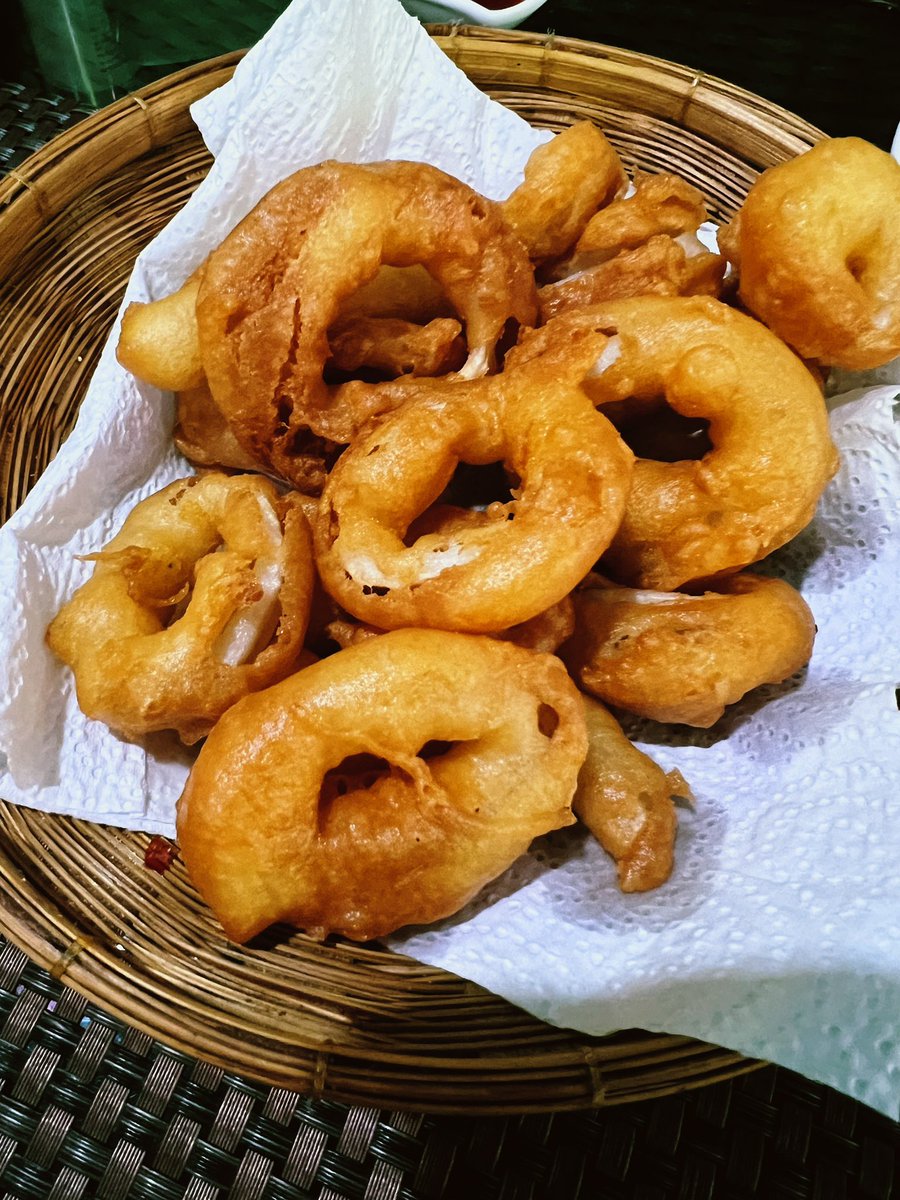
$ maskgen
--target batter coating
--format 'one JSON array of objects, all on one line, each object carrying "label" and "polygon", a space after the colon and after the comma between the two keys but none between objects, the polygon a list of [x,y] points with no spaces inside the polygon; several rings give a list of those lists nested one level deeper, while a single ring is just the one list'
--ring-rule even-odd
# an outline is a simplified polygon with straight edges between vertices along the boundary
[{"label": "batter coating", "polygon": [[616,862],[619,884],[624,893],[650,890],[664,883],[672,872],[677,823],[673,796],[691,799],[690,789],[678,771],[665,772],[627,738],[616,719],[602,704],[588,696],[582,696],[588,735],[588,753],[580,773],[573,807],[576,814]]},{"label": "batter coating", "polygon": [[[178,806],[178,839],[191,878],[231,939],[242,943],[278,920],[299,926],[316,938],[335,932],[360,941],[380,937],[405,925],[435,921],[455,912],[526,850],[534,837],[572,822],[571,801],[587,746],[581,700],[559,660],[492,639],[410,628],[370,638],[317,663],[232,708],[218,724],[201,751]],[[422,751],[433,742],[440,743],[432,757]]]},{"label": "batter coating", "polygon": [[721,580],[714,589],[695,595],[634,590],[607,584],[585,588],[575,594],[576,632],[560,651],[572,674],[587,691],[616,708],[658,721],[708,728],[722,716],[726,707],[764,683],[780,683],[809,662],[816,630],[813,615],[800,594],[783,580],[744,573]]},{"label": "batter coating", "polygon": [[96,563],[93,575],[61,610],[48,629],[49,648],[74,671],[79,705],[85,714],[132,738],[164,729],[175,729],[186,744],[204,737],[223,712],[246,693],[269,686],[295,668],[306,630],[314,578],[309,527],[295,496],[280,497],[271,482],[258,476],[228,476],[212,473],[173,483],[134,507],[117,535],[99,553],[87,556]]},{"label": "batter coating", "polygon": [[665,173],[653,175],[637,171],[633,181],[633,194],[619,198],[596,213],[581,234],[571,258],[554,270],[553,275],[557,278],[609,261],[624,251],[634,250],[654,237],[663,235],[674,240],[695,232],[708,216],[702,193],[677,176]]},{"label": "batter coating", "polygon": [[[325,485],[314,530],[317,563],[325,587],[347,612],[381,629],[409,625],[493,634],[527,621],[563,599],[587,572],[610,541],[621,519],[630,483],[632,456],[610,423],[595,410],[579,386],[561,375],[554,364],[532,363],[525,369],[470,383],[422,388],[420,394],[352,445],[339,460]],[[410,527],[440,495],[460,461],[481,465],[502,461],[520,480],[509,503],[490,504],[484,520],[451,524],[411,540]],[[605,340],[601,335],[591,343],[594,357]]]},{"label": "batter coating", "polygon": [[721,233],[721,246],[740,272],[739,295],[747,307],[803,357],[850,369],[876,368],[900,354],[900,164],[887,153],[860,138],[825,139],[800,156],[766,170],[749,191],[734,223]]},{"label": "batter coating", "polygon": [[523,246],[505,226],[498,207],[440,170],[421,163],[394,162],[364,165],[329,162],[298,171],[271,190],[207,259],[196,307],[201,354],[211,393],[243,445],[285,479],[293,480],[292,459],[297,436],[307,429],[333,442],[348,443],[366,421],[397,405],[398,388],[355,380],[328,386],[321,374],[330,354],[328,332],[349,297],[377,274],[383,263],[404,268],[419,263],[432,275],[465,325],[468,354],[461,376],[477,378],[494,367],[496,347],[508,321],[532,325],[537,311],[533,275]]},{"label": "batter coating", "polygon": [[533,151],[524,169],[524,180],[502,205],[504,219],[525,245],[531,258],[536,261],[557,258],[571,249],[595,213],[610,201],[625,186],[627,178],[619,156],[602,131],[590,121],[584,120],[570,126]]}]

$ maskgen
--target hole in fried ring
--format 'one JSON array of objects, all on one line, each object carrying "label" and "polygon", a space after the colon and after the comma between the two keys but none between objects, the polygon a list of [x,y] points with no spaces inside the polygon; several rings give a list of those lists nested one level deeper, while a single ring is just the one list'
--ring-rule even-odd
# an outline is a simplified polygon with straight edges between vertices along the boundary
[{"label": "hole in fried ring", "polygon": [[356,380],[329,387],[322,374],[329,355],[328,334],[344,303],[386,264],[399,267],[423,265],[443,291],[465,327],[468,355],[459,375],[467,379],[486,373],[494,364],[496,346],[510,317],[529,326],[537,313],[532,266],[519,240],[504,226],[499,207],[446,174],[426,164],[397,162],[361,165],[330,162],[303,169],[276,186],[207,259],[196,308],[201,355],[212,394],[243,445],[283,477],[292,480],[291,439],[300,427],[341,444],[350,441],[365,421],[398,405],[411,379],[371,384]]},{"label": "hole in fried ring", "polygon": [[[608,421],[594,410],[581,388],[556,371],[545,372],[539,363],[484,380],[423,392],[347,449],[329,477],[314,532],[317,561],[324,586],[347,612],[381,629],[412,625],[497,633],[535,617],[567,596],[608,544],[620,520],[629,486],[632,456]],[[406,532],[442,492],[460,460],[473,464],[503,463],[520,479],[512,500],[439,526],[405,545]],[[597,334],[592,343],[594,358],[605,339]]]}]

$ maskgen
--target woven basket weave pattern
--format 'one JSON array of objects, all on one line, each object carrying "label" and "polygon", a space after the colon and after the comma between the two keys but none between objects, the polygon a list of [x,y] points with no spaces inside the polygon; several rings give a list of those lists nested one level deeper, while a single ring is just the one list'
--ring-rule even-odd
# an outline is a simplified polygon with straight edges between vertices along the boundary
[{"label": "woven basket weave pattern", "polygon": [[[472,985],[375,948],[325,944],[276,930],[249,949],[227,945],[178,864],[162,879],[143,868],[144,837],[3,805],[0,811],[0,921],[8,936],[39,963],[110,1012],[171,1045],[275,1086],[299,1088],[340,1100],[435,1112],[534,1112],[613,1104],[698,1087],[757,1067],[737,1054],[685,1038],[629,1032],[594,1039],[546,1026]],[[190,195],[210,161],[187,115],[188,104],[230,76],[235,56],[182,72],[114,105],[47,146],[0,185],[0,424],[2,517],[17,508],[69,429],[107,333],[135,256]],[[557,128],[586,115],[602,124],[631,167],[675,169],[701,188],[717,217],[731,216],[759,169],[796,153],[818,139],[818,131],[768,102],[690,70],[610,48],[541,37],[442,27],[435,32],[443,49],[477,84],[536,124]]]}]

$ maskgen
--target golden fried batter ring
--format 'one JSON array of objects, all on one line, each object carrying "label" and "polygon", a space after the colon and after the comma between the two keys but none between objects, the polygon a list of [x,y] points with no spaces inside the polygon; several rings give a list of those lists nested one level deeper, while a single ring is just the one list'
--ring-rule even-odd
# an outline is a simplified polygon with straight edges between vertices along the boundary
[{"label": "golden fried batter ring", "polygon": [[692,799],[690,789],[678,771],[665,772],[627,738],[615,718],[597,700],[583,696],[588,738],[588,753],[580,772],[573,807],[576,814],[616,862],[619,884],[623,892],[643,892],[659,886],[669,878],[672,870],[677,821],[673,797]]},{"label": "golden fried batter ring", "polygon": [[320,938],[333,931],[357,940],[377,939],[405,925],[436,921],[455,912],[526,850],[534,837],[572,822],[570,804],[587,746],[581,700],[559,660],[490,639],[411,628],[374,637],[311,666],[274,687],[240,702],[222,718],[200,753],[178,807],[178,841],[191,878],[231,939],[242,943],[275,922],[286,921]]},{"label": "golden fried batter ring", "polygon": [[874,368],[900,355],[900,165],[887,153],[858,138],[825,139],[801,156],[766,170],[749,192],[734,224],[721,234],[722,249],[740,270],[740,297],[744,304],[803,357],[850,369]]},{"label": "golden fried batter ring", "polygon": [[564,314],[528,336],[508,357],[508,368],[536,355],[567,365],[584,354],[583,344],[602,330],[610,337],[583,386],[598,406],[634,398],[642,402],[662,396],[683,417],[707,419],[711,450],[699,459],[667,462],[638,458],[625,516],[603,561],[609,575],[636,587],[672,590],[687,583],[737,571],[786,543],[811,520],[819,497],[838,465],[822,395],[803,363],[763,325],[713,299],[704,297],[639,297]]},{"label": "golden fried batter ring", "polygon": [[529,158],[524,170],[524,180],[502,205],[504,219],[522,241],[532,259],[538,261],[560,257],[573,246],[598,208],[608,203],[627,181],[624,168],[615,150],[601,131],[591,121],[583,120],[572,125],[536,149]]},{"label": "golden fried batter ring", "polygon": [[[597,413],[575,381],[567,380],[554,363],[548,373],[540,362],[522,370],[449,387],[420,382],[421,393],[348,448],[328,478],[314,527],[317,562],[324,586],[345,610],[376,627],[422,626],[497,633],[534,617],[567,595],[607,545],[620,521],[629,485],[632,457],[609,422]],[[483,520],[411,538],[410,527],[445,488],[460,461],[481,466],[501,460],[521,481],[510,502],[490,504]],[[593,343],[594,356],[605,340],[601,335]]]},{"label": "golden fried batter ring", "polygon": [[807,663],[812,652],[816,624],[808,606],[796,590],[781,580],[744,573],[721,580],[714,589],[697,595],[634,590],[611,585],[588,587],[575,594],[576,633],[562,649],[562,656],[581,685],[604,702],[634,714],[663,722],[708,728],[723,715],[724,709],[761,684],[782,682]]},{"label": "golden fried batter ring", "polygon": [[314,578],[308,523],[295,496],[280,497],[272,483],[258,476],[230,476],[212,473],[173,483],[136,506],[112,541],[90,559],[96,562],[94,573],[53,620],[46,635],[52,651],[74,671],[78,702],[85,714],[130,737],[173,728],[186,744],[205,736],[224,710],[247,693],[271,685],[294,669],[303,644]]},{"label": "golden fried batter ring", "polygon": [[202,360],[213,396],[244,446],[286,479],[292,479],[294,446],[298,433],[308,428],[320,436],[343,444],[351,441],[362,424],[397,404],[395,387],[356,381],[328,386],[321,375],[329,355],[328,334],[346,300],[377,273],[382,263],[397,266],[423,265],[440,286],[465,325],[469,356],[460,374],[474,378],[492,369],[497,345],[509,321],[533,325],[537,303],[531,267],[520,241],[504,226],[499,207],[441,171],[424,164],[397,162],[363,165],[330,162],[301,170],[274,188],[208,258],[196,306]]},{"label": "golden fried batter ring", "polygon": [[541,320],[545,322],[564,312],[610,300],[646,295],[720,295],[726,267],[725,257],[702,251],[690,255],[680,242],[665,235],[657,235],[634,249],[623,251],[612,258],[580,271],[570,277],[539,287],[538,294]]}]

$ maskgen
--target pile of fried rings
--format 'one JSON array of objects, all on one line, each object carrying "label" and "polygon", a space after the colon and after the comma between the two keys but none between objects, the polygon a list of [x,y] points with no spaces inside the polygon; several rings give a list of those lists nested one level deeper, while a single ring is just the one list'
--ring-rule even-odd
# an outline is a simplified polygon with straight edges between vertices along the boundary
[{"label": "pile of fried rings", "polygon": [[653,720],[707,727],[753,687],[785,680],[809,661],[816,627],[804,599],[784,580],[746,570],[804,529],[838,463],[822,393],[828,367],[876,367],[900,352],[900,165],[858,138],[830,140],[762,174],[713,253],[696,236],[708,215],[700,192],[675,175],[629,175],[602,131],[585,120],[541,145],[526,164],[523,183],[500,204],[425,163],[324,163],[298,171],[269,192],[173,296],[129,307],[122,322],[118,359],[139,379],[177,395],[176,444],[198,471],[141,502],[94,560],[93,574],[50,624],[48,644],[73,671],[80,708],[129,739],[171,729],[187,744],[205,739],[178,806],[178,841],[189,873],[229,938],[242,943],[275,922],[363,941],[453,914],[543,834],[580,819],[615,860],[621,888],[636,892],[663,884],[672,870],[677,798],[691,799],[687,782],[637,751],[607,707]]}]

